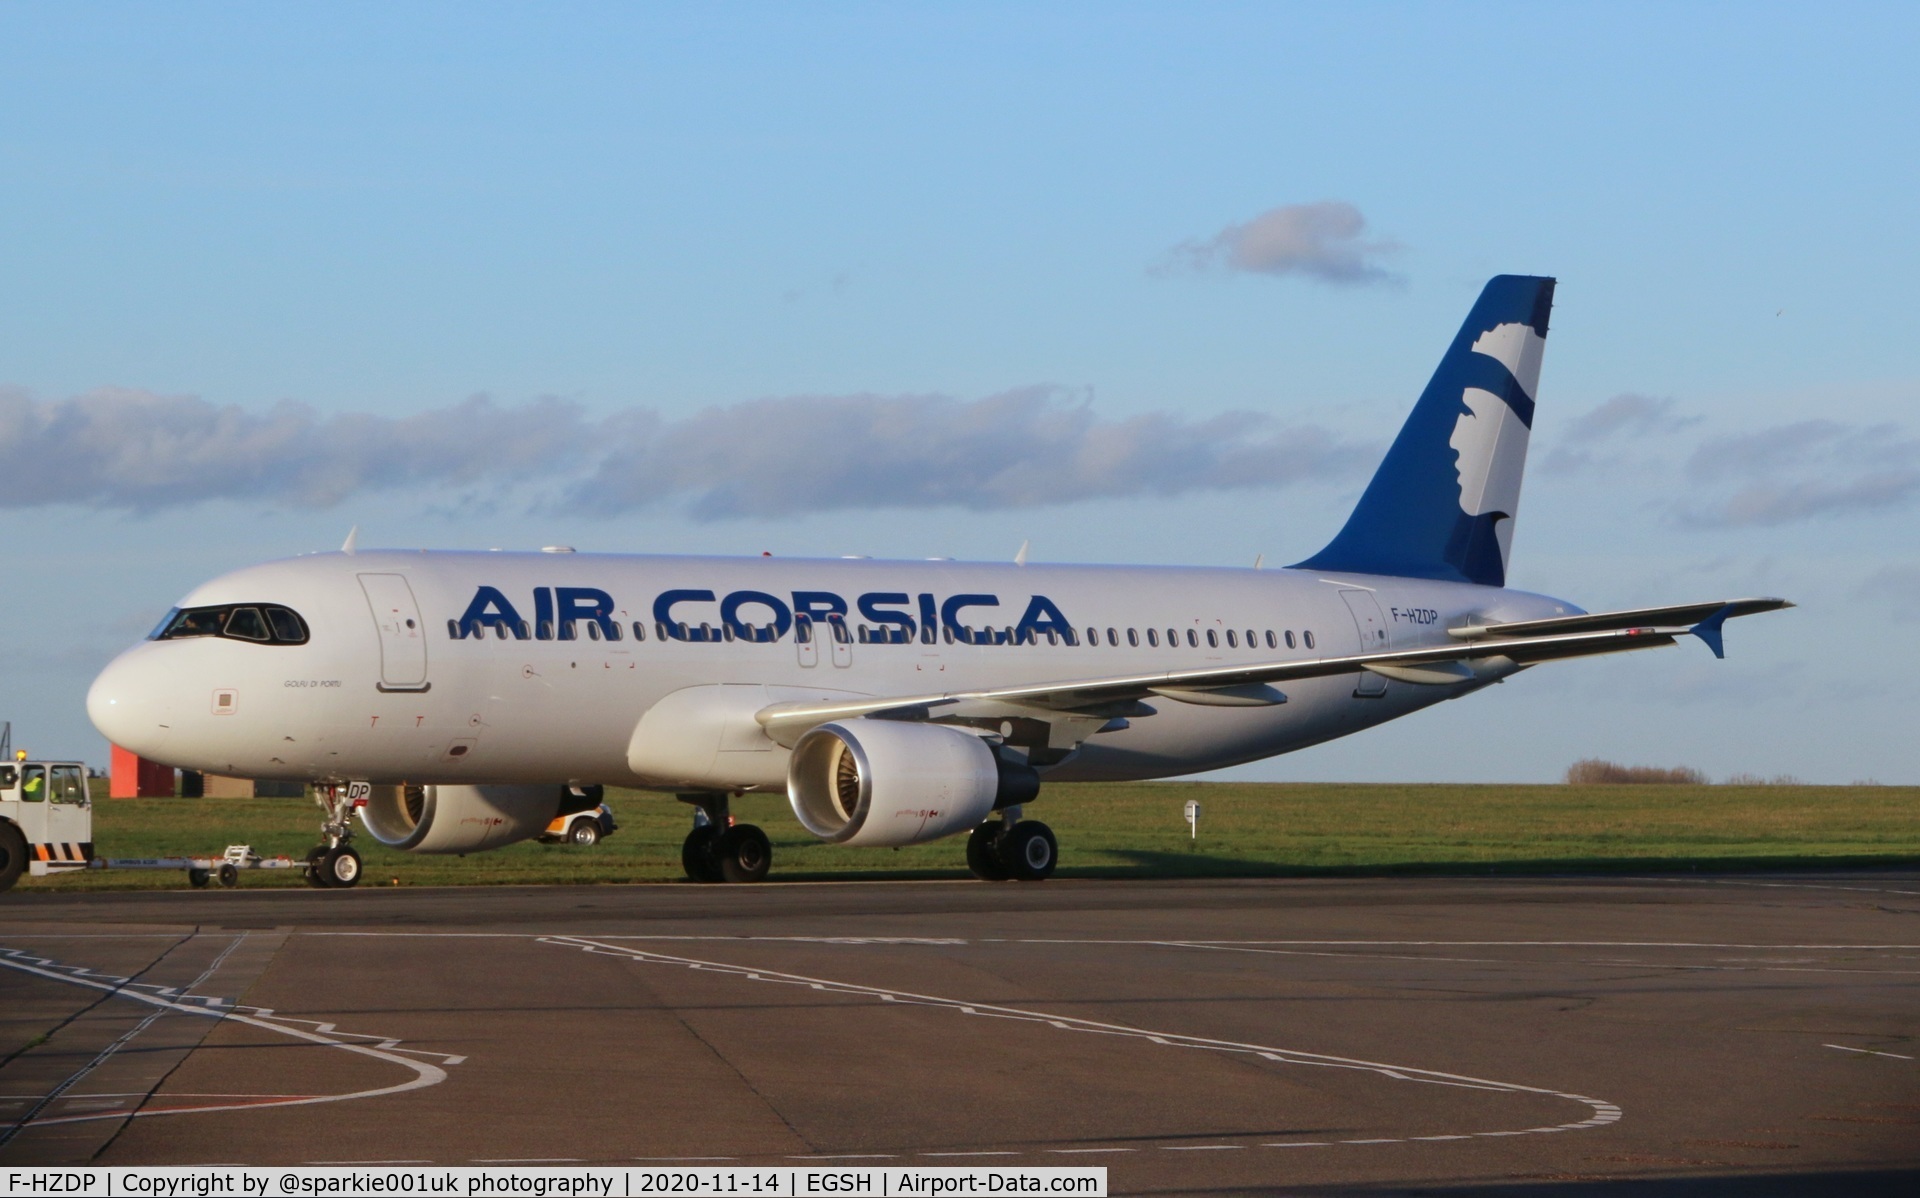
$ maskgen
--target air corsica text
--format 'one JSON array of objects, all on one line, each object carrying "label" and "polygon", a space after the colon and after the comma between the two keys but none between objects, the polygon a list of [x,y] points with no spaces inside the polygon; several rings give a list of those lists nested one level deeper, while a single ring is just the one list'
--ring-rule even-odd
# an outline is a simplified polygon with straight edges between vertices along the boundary
[{"label": "air corsica text", "polygon": [[[1030,595],[1017,621],[1005,622],[1013,609],[993,594],[969,593],[938,597],[932,593],[866,592],[852,602],[832,591],[796,590],[781,596],[759,590],[737,590],[719,596],[711,589],[677,588],[661,592],[651,603],[651,617],[669,639],[694,642],[719,641],[727,633],[747,642],[780,640],[802,619],[812,624],[843,623],[856,618],[878,629],[883,639],[904,642],[945,630],[958,640],[970,643],[1030,642],[1049,635],[1070,638],[1071,624],[1054,601],[1043,595]],[[498,587],[479,585],[455,629],[459,637],[503,636],[519,639],[566,639],[565,630],[581,623],[596,623],[603,638],[616,640],[615,613],[621,609],[608,591],[587,587],[535,587],[524,609]]]}]

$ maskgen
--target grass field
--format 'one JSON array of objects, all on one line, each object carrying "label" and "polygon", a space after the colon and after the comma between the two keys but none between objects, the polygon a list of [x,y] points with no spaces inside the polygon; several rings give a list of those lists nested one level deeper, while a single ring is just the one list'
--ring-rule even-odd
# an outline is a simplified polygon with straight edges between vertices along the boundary
[{"label": "grass field", "polygon": [[[1920,863],[1920,787],[1373,785],[1141,783],[1052,785],[1027,814],[1047,821],[1060,840],[1062,877],[1237,877],[1322,874],[1637,871]],[[609,790],[621,831],[592,849],[526,843],[469,858],[420,857],[385,849],[364,835],[354,842],[366,860],[365,885],[587,884],[683,881],[678,855],[691,810],[663,795]],[[308,800],[149,799],[96,801],[95,839],[104,858],[217,853],[227,843],[250,843],[259,853],[301,856],[315,841],[319,810]],[[735,817],[762,825],[775,844],[774,879],[965,878],[962,839],[890,850],[849,849],[821,844],[800,830],[780,796],[749,796],[734,803]],[[106,870],[19,882],[20,890],[142,889],[184,886],[181,873]],[[301,885],[297,871],[244,873],[240,886]],[[1198,838],[1190,841],[1182,810],[1188,798],[1202,803]]]}]

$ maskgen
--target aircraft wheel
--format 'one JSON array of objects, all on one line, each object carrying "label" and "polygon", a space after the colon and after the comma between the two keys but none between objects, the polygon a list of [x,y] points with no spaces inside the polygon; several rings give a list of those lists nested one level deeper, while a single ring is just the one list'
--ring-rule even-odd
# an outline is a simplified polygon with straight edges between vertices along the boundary
[{"label": "aircraft wheel", "polygon": [[327,853],[321,861],[321,869],[326,878],[325,885],[332,888],[350,888],[357,884],[362,872],[362,862],[358,852],[349,847],[342,846]]},{"label": "aircraft wheel", "polygon": [[239,872],[236,865],[231,862],[224,862],[218,869],[217,874],[220,885],[225,888],[231,888],[237,886],[239,879]]},{"label": "aircraft wheel", "polygon": [[749,883],[762,881],[769,871],[772,857],[770,842],[762,830],[751,824],[739,824],[725,830],[714,843],[713,852],[723,881],[734,883]]},{"label": "aircraft wheel", "polygon": [[722,880],[720,868],[714,848],[714,843],[721,831],[712,825],[701,825],[692,829],[683,844],[682,855],[683,868],[690,880],[701,883],[718,882]]},{"label": "aircraft wheel", "polygon": [[194,867],[187,870],[188,881],[193,888],[200,889],[207,887],[210,879],[210,872],[203,868]]},{"label": "aircraft wheel", "polygon": [[966,847],[966,858],[969,869],[976,878],[985,881],[1004,881],[1009,879],[1010,873],[998,856],[996,842],[1000,829],[998,820],[978,826],[970,835]]},{"label": "aircraft wheel", "polygon": [[0,821],[0,892],[9,889],[27,868],[27,845],[23,834],[12,822]]},{"label": "aircraft wheel", "polygon": [[311,849],[304,859],[305,865],[304,872],[307,885],[316,888],[329,888],[331,883],[326,873],[325,860],[329,851],[326,846],[321,845]]},{"label": "aircraft wheel", "polygon": [[1053,873],[1057,860],[1057,842],[1051,830],[1040,821],[1020,821],[1002,839],[1000,845],[1000,860],[1012,878],[1024,881],[1044,880]]},{"label": "aircraft wheel", "polygon": [[569,831],[569,841],[575,846],[584,848],[593,846],[599,841],[601,832],[597,819],[586,818],[575,820]]}]

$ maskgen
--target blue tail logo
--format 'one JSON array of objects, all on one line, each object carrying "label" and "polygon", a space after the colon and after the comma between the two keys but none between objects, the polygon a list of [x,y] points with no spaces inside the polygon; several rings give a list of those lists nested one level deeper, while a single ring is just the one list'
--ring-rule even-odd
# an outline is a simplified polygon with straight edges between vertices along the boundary
[{"label": "blue tail logo", "polygon": [[1343,529],[1321,552],[1297,565],[1302,569],[1440,579],[1504,587],[1555,281],[1551,278],[1502,275],[1489,281]]}]

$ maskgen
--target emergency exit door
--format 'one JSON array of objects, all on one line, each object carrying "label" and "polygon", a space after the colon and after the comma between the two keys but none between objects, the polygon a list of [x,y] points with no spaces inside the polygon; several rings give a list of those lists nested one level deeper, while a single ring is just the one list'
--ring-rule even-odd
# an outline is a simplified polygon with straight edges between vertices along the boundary
[{"label": "emergency exit door", "polygon": [[[1343,589],[1339,593],[1352,615],[1358,635],[1358,651],[1364,654],[1385,652],[1392,647],[1383,614],[1373,593],[1365,590]],[[1355,697],[1382,697],[1386,692],[1386,678],[1370,671],[1361,670],[1354,692]]]},{"label": "emergency exit door", "polygon": [[381,691],[423,691],[428,690],[426,641],[417,603],[405,577],[398,574],[367,573],[358,575],[378,632],[381,656]]}]

